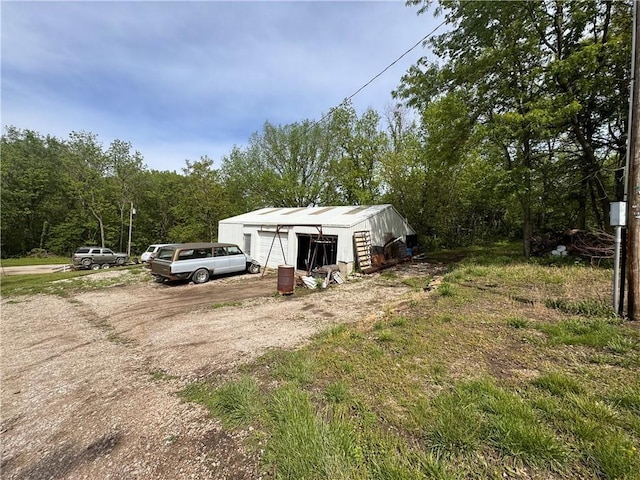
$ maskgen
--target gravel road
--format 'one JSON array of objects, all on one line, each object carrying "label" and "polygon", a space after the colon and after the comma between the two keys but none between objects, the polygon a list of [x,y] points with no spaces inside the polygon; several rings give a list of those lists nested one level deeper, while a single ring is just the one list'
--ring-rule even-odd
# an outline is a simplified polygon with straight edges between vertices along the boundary
[{"label": "gravel road", "polygon": [[[110,269],[83,278],[90,282],[105,278],[123,278],[121,284],[64,298],[44,295],[2,299],[1,412],[0,435],[2,442],[2,479],[259,479],[257,458],[242,447],[243,432],[231,437],[201,406],[182,402],[176,393],[191,381],[224,374],[274,347],[293,348],[306,343],[313,334],[336,323],[356,322],[380,314],[385,305],[411,294],[409,287],[399,282],[380,281],[378,274],[336,285],[318,294],[281,297],[276,292],[276,275],[242,275],[219,279],[201,285],[185,284],[168,286],[147,281],[129,284],[124,280],[129,271]],[[433,264],[395,266],[400,275],[430,275],[438,270]]]}]

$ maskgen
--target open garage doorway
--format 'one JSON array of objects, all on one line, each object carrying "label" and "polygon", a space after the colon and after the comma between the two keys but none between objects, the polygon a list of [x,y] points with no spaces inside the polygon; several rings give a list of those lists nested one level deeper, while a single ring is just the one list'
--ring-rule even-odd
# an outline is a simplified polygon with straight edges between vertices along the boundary
[{"label": "open garage doorway", "polygon": [[337,263],[337,246],[338,236],[328,236],[305,234],[297,234],[298,249],[297,252],[296,269],[309,271],[322,266]]}]

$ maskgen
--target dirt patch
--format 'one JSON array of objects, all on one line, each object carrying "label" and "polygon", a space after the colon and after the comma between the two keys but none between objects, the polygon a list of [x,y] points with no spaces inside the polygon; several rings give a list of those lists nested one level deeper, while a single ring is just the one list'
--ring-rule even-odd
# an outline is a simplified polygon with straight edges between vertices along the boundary
[{"label": "dirt patch", "polygon": [[[110,479],[259,478],[257,457],[241,448],[241,438],[249,433],[226,434],[201,406],[181,402],[176,393],[190,381],[226,372],[274,347],[292,348],[304,344],[317,332],[333,324],[355,322],[383,310],[388,303],[400,301],[412,289],[401,282],[404,276],[425,276],[437,273],[443,268],[424,263],[397,265],[390,275],[379,273],[311,294],[301,291],[286,298],[276,294],[276,276],[243,275],[214,280],[206,284],[161,285],[150,281],[113,287],[65,298],[43,295],[2,300],[1,414],[2,479]],[[132,275],[125,271],[110,270],[87,277],[95,280],[99,276]]]}]

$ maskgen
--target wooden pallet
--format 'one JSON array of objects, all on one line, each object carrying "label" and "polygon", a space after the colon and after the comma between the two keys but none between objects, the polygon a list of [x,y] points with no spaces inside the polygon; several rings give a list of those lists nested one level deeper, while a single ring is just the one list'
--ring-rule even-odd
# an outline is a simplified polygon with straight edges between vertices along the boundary
[{"label": "wooden pallet", "polygon": [[358,269],[362,271],[372,266],[370,231],[359,231],[354,233],[353,240],[356,259]]}]

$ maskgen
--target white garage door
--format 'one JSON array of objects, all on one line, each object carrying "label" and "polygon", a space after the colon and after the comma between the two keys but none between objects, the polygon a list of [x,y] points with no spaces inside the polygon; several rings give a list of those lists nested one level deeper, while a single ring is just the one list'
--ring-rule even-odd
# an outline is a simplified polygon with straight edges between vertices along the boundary
[{"label": "white garage door", "polygon": [[[260,232],[260,254],[258,260],[264,266],[269,255],[267,266],[273,268],[286,263],[285,258],[288,260],[288,232],[282,232],[277,236],[272,232]],[[285,255],[283,257],[283,249]]]}]

